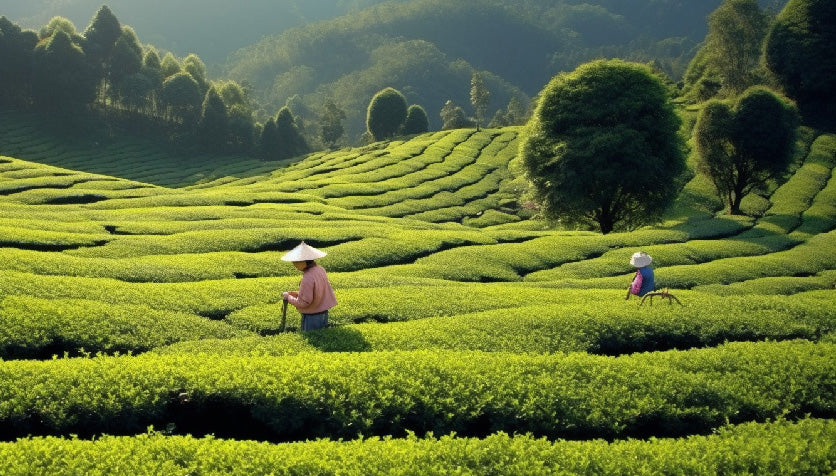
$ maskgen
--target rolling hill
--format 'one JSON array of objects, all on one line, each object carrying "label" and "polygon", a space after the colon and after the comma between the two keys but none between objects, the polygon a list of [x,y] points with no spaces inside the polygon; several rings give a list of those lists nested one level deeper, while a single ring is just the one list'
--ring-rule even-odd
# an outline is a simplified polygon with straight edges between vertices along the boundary
[{"label": "rolling hill", "polygon": [[[231,173],[180,189],[152,184],[161,170],[132,170],[132,180],[7,157],[0,158],[0,391],[1,453],[12,475],[47,467],[56,474],[91,471],[98,467],[170,467],[163,454],[178,453],[175,471],[234,472],[333,467],[356,475],[369,468],[449,468],[454,460],[475,472],[510,467],[507,462],[454,457],[486,447],[525,468],[582,470],[566,459],[573,450],[588,455],[592,464],[639,474],[674,465],[712,474],[723,464],[756,472],[776,467],[822,469],[833,463],[836,248],[836,135],[807,133],[791,175],[767,197],[749,197],[755,217],[725,217],[700,175],[691,180],[663,224],[611,235],[552,229],[524,216],[516,204],[512,168],[520,131],[514,127],[479,131],[460,129],[310,155],[289,166]],[[311,333],[278,332],[280,292],[296,287],[299,273],[278,258],[301,239],[328,252],[323,260],[340,300],[329,328]],[[659,286],[669,288],[684,304],[623,299],[632,272],[627,258],[639,248],[652,254]],[[656,453],[653,464],[640,469],[618,455]],[[107,169],[110,152],[121,150],[123,167],[141,151],[124,147],[95,156]],[[55,150],[46,144],[40,153],[61,155],[68,164],[81,149]],[[742,434],[747,451],[734,450]]]}]

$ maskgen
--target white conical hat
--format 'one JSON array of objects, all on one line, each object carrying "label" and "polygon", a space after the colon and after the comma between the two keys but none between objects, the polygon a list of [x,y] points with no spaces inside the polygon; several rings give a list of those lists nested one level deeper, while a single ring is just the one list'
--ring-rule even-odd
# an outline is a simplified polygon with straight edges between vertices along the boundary
[{"label": "white conical hat", "polygon": [[328,254],[308,245],[303,241],[281,258],[280,260],[292,262],[313,260],[321,258]]},{"label": "white conical hat", "polygon": [[652,257],[645,252],[637,252],[632,255],[630,260],[630,264],[635,267],[639,268],[647,266],[652,263]]}]

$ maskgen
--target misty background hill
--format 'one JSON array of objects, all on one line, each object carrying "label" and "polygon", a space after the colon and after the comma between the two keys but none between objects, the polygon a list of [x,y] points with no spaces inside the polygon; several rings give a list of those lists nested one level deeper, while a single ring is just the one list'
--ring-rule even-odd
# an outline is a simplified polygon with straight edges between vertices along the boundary
[{"label": "misty background hill", "polygon": [[[432,129],[441,128],[440,109],[449,99],[469,111],[470,78],[479,71],[491,92],[488,119],[507,108],[512,98],[526,105],[553,76],[594,58],[622,58],[630,61],[649,62],[678,82],[707,32],[707,16],[721,4],[721,0],[688,1],[674,0],[460,0],[453,2],[445,0],[255,1],[234,2],[185,0],[178,1],[78,0],[11,1],[4,2],[1,13],[25,28],[39,29],[54,16],[66,16],[82,31],[103,2],[107,4],[123,25],[133,26],[142,42],[182,57],[193,52],[203,59],[213,79],[230,78],[245,85],[255,106],[256,119],[265,120],[287,104],[308,136],[315,134],[323,104],[329,98],[346,112],[346,141],[356,144],[365,127],[366,108],[373,94],[388,86],[402,91],[409,103],[424,106]],[[781,9],[787,0],[760,0],[761,5],[773,13]]]}]

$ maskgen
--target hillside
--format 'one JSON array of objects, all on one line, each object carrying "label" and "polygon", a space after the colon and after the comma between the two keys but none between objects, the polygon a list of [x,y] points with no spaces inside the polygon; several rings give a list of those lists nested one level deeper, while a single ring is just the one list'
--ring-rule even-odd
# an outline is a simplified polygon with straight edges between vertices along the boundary
[{"label": "hillside", "polygon": [[[326,98],[333,98],[348,114],[346,125],[349,140],[354,142],[364,129],[365,109],[373,94],[388,85],[404,92],[409,102],[420,104],[428,111],[432,129],[440,129],[439,110],[450,99],[469,110],[470,77],[476,70],[490,79],[491,100],[487,117],[506,107],[512,96],[523,102],[537,94],[553,75],[571,70],[583,62],[602,57],[617,57],[640,62],[653,62],[675,81],[680,79],[706,33],[706,18],[721,2],[628,1],[551,2],[547,5],[536,1],[472,0],[450,3],[438,0],[417,0],[408,2],[388,2],[330,20],[293,28],[279,35],[269,35],[229,56],[224,75],[253,85],[255,94],[270,112],[292,99],[295,113],[312,122]],[[786,2],[761,2],[776,12]]]},{"label": "hillside", "polygon": [[[359,475],[370,468],[450,468],[454,461],[475,473],[501,468],[516,474],[519,468],[580,471],[568,454],[581,454],[596,466],[641,475],[667,466],[694,467],[695,474],[714,474],[723,465],[756,473],[776,467],[821,470],[834,463],[834,329],[836,318],[836,136],[807,134],[791,176],[767,197],[751,197],[749,207],[763,207],[759,219],[715,215],[718,205],[698,175],[687,186],[665,223],[623,234],[549,230],[536,220],[521,220],[513,205],[509,170],[518,139],[518,129],[440,131],[405,140],[310,155],[295,165],[178,189],[0,157],[0,453],[10,474],[83,474],[96,468],[170,466],[172,452],[181,456],[170,472],[244,473],[324,467]],[[280,293],[298,285],[298,272],[279,258],[301,239],[328,252],[321,262],[328,270],[340,304],[332,312],[333,327],[306,334],[278,331]],[[659,285],[675,293],[683,307],[660,298],[655,302],[623,300],[632,273],[627,258],[639,248],[652,254]],[[494,458],[462,461],[478,447],[517,462],[517,471]],[[630,466],[638,453],[655,455],[651,466]]]}]

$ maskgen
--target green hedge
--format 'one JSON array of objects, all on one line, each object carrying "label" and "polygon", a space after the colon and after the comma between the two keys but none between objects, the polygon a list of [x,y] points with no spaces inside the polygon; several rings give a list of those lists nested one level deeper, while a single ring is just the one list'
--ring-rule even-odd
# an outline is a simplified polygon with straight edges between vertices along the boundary
[{"label": "green hedge", "polygon": [[[427,298],[420,303],[426,305],[410,307],[406,302],[400,308],[372,299],[373,293],[342,292],[341,303],[331,314],[331,323],[344,323],[351,320],[391,320],[409,317],[409,322],[371,323],[356,325],[342,325],[307,334],[288,333],[275,336],[184,342],[154,351],[158,353],[202,353],[222,355],[284,355],[307,351],[373,352],[378,351],[435,349],[498,352],[543,353],[579,351],[614,355],[633,352],[712,346],[728,341],[783,340],[797,338],[815,340],[836,329],[836,309],[817,298],[804,294],[796,296],[772,296],[722,297],[690,292],[676,293],[686,306],[671,306],[666,302],[637,308],[636,300],[624,301],[622,293],[611,291],[598,293],[574,291],[540,298],[552,303],[535,305],[520,303],[536,297],[534,293],[508,289],[507,304],[519,306],[466,313],[464,309],[444,309]],[[233,313],[225,319],[230,325],[264,334],[275,333],[279,328],[278,305],[249,307]],[[491,299],[480,291],[447,293],[441,301],[461,299],[470,294],[472,301]],[[289,324],[298,328],[299,314],[289,313]],[[830,290],[830,298],[836,298],[836,291]],[[492,300],[497,301],[504,296],[499,294]],[[451,312],[456,314],[437,317]]]},{"label": "green hedge", "polygon": [[153,474],[179,475],[332,474],[365,476],[370,474],[407,475],[490,474],[511,476],[553,474],[622,474],[639,475],[682,474],[711,476],[719,474],[771,474],[812,476],[832,474],[836,467],[836,424],[832,420],[806,419],[795,423],[784,421],[745,424],[724,427],[712,435],[673,439],[606,441],[550,441],[527,435],[494,434],[482,439],[448,436],[419,438],[369,438],[350,441],[321,440],[281,444],[174,436],[167,437],[155,432],[130,438],[106,436],[92,441],[56,438],[28,438],[0,445],[0,456],[8,476],[28,476],[34,474],[66,475],[123,473],[136,475]]},{"label": "green hedge", "polygon": [[54,355],[89,353],[142,352],[157,347],[184,340],[211,338],[225,339],[247,335],[245,331],[235,329],[226,323],[187,313],[155,310],[141,305],[121,304],[117,305],[87,300],[48,300],[27,296],[6,296],[0,303],[0,359],[19,358],[49,358]]},{"label": "green hedge", "polygon": [[0,428],[5,438],[34,434],[136,434],[151,426],[175,428],[177,432],[276,440],[318,438],[354,438],[360,435],[402,435],[409,431],[478,436],[500,431],[575,438],[682,435],[708,432],[726,422],[760,421],[781,416],[831,416],[836,408],[836,387],[832,386],[836,367],[836,345],[794,341],[779,343],[735,343],[708,349],[639,354],[620,357],[599,357],[580,353],[547,355],[436,351],[306,354],[278,357],[219,357],[207,355],[141,356],[0,362]]}]

